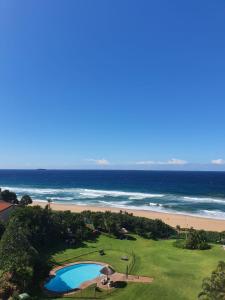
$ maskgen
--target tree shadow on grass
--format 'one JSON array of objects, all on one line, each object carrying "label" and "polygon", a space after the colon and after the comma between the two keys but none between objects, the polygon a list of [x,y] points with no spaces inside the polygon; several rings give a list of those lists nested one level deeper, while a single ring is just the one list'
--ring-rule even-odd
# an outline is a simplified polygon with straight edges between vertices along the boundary
[{"label": "tree shadow on grass", "polygon": [[134,236],[130,235],[128,235],[127,234],[126,239],[132,241],[136,241],[137,240]]},{"label": "tree shadow on grass", "polygon": [[117,281],[114,283],[114,287],[117,288],[122,289],[120,288],[125,288],[127,286],[127,282],[123,281]]},{"label": "tree shadow on grass", "polygon": [[95,248],[86,244],[89,243],[96,243],[99,237],[99,235],[92,235],[94,236],[89,236],[89,238],[83,241],[76,241],[76,243],[72,244],[64,242],[57,243],[52,245],[49,248],[49,245],[45,247],[42,248],[41,252],[44,256],[46,259],[50,259],[52,255],[57,254],[55,253],[59,254],[63,252],[68,249],[88,248]]},{"label": "tree shadow on grass", "polygon": [[68,249],[89,248],[85,242],[80,242],[73,245],[68,245],[70,244],[64,243],[63,242],[58,244],[53,245],[50,247],[43,248],[41,252],[47,258],[45,259],[51,258],[51,256],[57,253],[58,254],[62,253],[63,252]]}]

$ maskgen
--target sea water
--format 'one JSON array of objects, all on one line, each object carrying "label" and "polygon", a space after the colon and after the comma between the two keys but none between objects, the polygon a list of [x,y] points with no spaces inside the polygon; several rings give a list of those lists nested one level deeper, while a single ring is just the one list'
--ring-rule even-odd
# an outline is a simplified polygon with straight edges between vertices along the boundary
[{"label": "sea water", "polygon": [[0,170],[0,187],[3,189],[9,189],[17,193],[19,198],[25,194],[29,194],[34,201],[46,201],[51,200],[52,202],[65,204],[94,205],[98,206],[136,209],[197,215],[213,218],[225,219],[225,172],[202,172],[160,171],[125,171],[79,170]]}]

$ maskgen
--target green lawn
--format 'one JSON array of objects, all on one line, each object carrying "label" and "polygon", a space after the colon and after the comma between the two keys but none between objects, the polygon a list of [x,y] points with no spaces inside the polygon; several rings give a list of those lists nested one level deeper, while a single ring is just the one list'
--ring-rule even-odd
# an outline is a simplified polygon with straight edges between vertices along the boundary
[{"label": "green lawn", "polygon": [[[137,240],[118,240],[101,235],[97,242],[93,242],[87,243],[82,247],[75,249],[69,249],[57,252],[51,257],[55,264],[61,264],[72,261],[81,260],[95,260],[105,262],[111,264],[118,272],[125,272],[127,264],[119,258],[126,253],[129,257],[133,250],[135,254],[135,264],[132,273],[139,275],[146,275],[154,278],[154,282],[150,285],[130,283],[124,288],[119,289],[110,295],[101,294],[109,300],[148,300],[195,300],[201,288],[202,279],[210,274],[217,264],[219,260],[225,260],[225,252],[220,246],[215,245],[209,250],[202,251],[196,250],[194,251],[175,248],[172,240],[164,241],[156,241],[148,240],[137,237]],[[96,252],[78,257],[81,254],[100,249],[101,248],[105,249],[106,255],[101,256]],[[86,291],[86,296],[93,295],[93,291]],[[79,295],[69,298],[76,299]]]}]

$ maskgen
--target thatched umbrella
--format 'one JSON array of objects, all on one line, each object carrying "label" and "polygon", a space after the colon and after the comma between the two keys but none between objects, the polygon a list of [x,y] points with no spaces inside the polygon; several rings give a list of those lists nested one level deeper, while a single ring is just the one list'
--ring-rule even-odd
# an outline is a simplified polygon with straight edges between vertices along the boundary
[{"label": "thatched umbrella", "polygon": [[108,280],[108,276],[109,276],[115,273],[115,271],[111,268],[113,267],[107,266],[103,267],[100,271],[100,273],[106,275],[107,276],[107,280]]},{"label": "thatched umbrella", "polygon": [[123,227],[123,228],[120,229],[121,233],[124,234],[128,234],[128,230],[127,229]]}]

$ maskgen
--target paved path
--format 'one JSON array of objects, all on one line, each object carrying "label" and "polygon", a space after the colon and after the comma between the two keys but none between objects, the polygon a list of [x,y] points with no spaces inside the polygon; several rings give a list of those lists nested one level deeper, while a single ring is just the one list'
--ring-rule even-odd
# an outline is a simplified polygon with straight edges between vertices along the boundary
[{"label": "paved path", "polygon": [[[147,276],[130,275],[126,276],[126,274],[116,272],[113,275],[109,276],[111,282],[112,280],[114,283],[119,282],[131,282],[148,284],[152,283],[153,279],[154,278],[146,277]],[[102,276],[92,280],[84,282],[80,287],[80,289],[84,289],[93,284],[97,284],[98,287],[102,289],[110,289],[114,287],[109,287],[106,283],[104,286],[101,282],[104,276]]]}]

